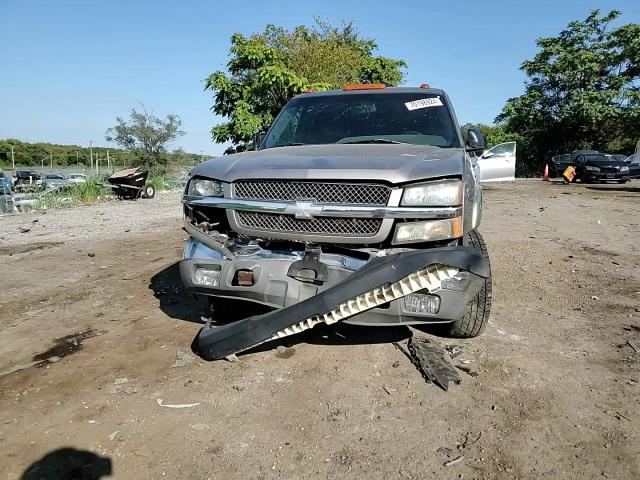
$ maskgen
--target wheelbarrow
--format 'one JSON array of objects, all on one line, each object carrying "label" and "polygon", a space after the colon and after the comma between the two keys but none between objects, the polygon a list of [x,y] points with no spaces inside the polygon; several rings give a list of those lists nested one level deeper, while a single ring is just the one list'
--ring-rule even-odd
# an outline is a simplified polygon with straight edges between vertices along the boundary
[{"label": "wheelbarrow", "polygon": [[114,192],[118,198],[135,200],[141,197],[146,198],[153,198],[155,195],[155,189],[153,185],[146,183],[149,171],[141,168],[131,168],[122,170],[115,172],[107,179],[109,186]]}]

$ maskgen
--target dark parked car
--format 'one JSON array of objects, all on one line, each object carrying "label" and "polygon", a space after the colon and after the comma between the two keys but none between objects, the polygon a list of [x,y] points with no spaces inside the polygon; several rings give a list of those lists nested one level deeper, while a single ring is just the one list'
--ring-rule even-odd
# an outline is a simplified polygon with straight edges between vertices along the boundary
[{"label": "dark parked car", "polygon": [[593,150],[578,150],[570,154],[557,155],[552,158],[553,169],[557,176],[561,176],[565,169],[569,166],[574,166],[576,170],[576,179],[586,183],[609,181],[615,181],[622,183],[629,181],[629,166],[623,159],[623,155],[615,155],[603,153]]},{"label": "dark parked car", "polygon": [[614,157],[615,156],[600,153],[577,154],[574,160],[576,171],[576,178],[586,183],[597,182],[616,181],[621,184],[629,181],[629,167],[624,161]]},{"label": "dark parked car", "polygon": [[625,163],[629,168],[629,174],[630,178],[640,178],[640,152],[630,156],[625,159]]},{"label": "dark parked car", "polygon": [[33,171],[18,170],[15,174],[14,188],[21,189],[29,186],[34,187],[41,184],[41,180],[40,176],[37,172]]}]

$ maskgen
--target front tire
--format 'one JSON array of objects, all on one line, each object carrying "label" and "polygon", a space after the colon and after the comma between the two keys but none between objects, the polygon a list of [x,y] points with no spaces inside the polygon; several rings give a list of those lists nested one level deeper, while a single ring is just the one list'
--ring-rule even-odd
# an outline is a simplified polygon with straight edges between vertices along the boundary
[{"label": "front tire", "polygon": [[[467,304],[465,313],[460,319],[450,324],[448,333],[451,337],[460,338],[472,338],[480,335],[488,322],[490,313],[492,298],[492,283],[491,270],[489,270],[489,276],[484,279],[484,283],[482,287],[473,299]],[[485,258],[489,259],[488,251],[482,236],[476,229],[467,234],[465,240],[465,244],[478,250]]]}]

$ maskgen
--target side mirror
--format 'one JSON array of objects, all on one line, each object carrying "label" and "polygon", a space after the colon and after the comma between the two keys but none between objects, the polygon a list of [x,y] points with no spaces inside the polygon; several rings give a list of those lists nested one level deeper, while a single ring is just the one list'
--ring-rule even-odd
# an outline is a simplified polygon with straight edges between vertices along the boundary
[{"label": "side mirror", "polygon": [[262,132],[255,134],[253,138],[253,144],[254,150],[258,150],[260,146],[264,140],[266,136],[266,132]]},{"label": "side mirror", "polygon": [[474,128],[468,128],[466,136],[466,143],[465,147],[467,152],[478,154],[483,152],[485,148],[485,140],[480,131]]}]

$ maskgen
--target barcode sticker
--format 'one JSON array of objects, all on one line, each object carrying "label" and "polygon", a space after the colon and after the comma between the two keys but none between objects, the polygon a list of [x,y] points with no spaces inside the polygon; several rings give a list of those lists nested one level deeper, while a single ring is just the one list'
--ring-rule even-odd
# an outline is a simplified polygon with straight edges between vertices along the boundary
[{"label": "barcode sticker", "polygon": [[430,98],[425,98],[405,103],[406,108],[410,111],[425,108],[439,106],[443,106],[442,101],[437,97]]}]

